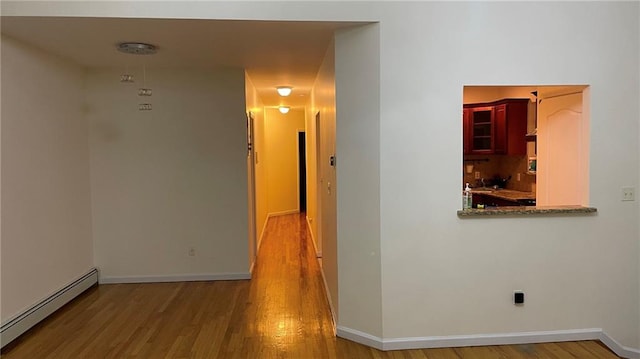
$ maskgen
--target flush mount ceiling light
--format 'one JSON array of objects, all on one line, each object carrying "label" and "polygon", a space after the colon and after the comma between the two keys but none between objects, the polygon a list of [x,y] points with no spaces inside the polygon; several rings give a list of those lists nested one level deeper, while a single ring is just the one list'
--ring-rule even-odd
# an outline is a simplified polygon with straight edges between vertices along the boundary
[{"label": "flush mount ceiling light", "polygon": [[286,106],[279,106],[279,110],[282,114],[286,114],[290,111],[290,107]]},{"label": "flush mount ceiling light", "polygon": [[279,95],[285,97],[290,95],[292,91],[292,87],[286,86],[278,86],[280,87],[276,87],[276,89]]},{"label": "flush mount ceiling light", "polygon": [[155,45],[145,43],[129,42],[118,43],[117,47],[118,51],[129,54],[142,55],[149,55],[154,54],[158,51]]}]

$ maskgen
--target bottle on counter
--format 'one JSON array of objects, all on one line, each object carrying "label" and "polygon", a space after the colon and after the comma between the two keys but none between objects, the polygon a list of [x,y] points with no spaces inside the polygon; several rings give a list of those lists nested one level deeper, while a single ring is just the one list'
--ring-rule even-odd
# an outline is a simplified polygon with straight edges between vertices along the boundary
[{"label": "bottle on counter", "polygon": [[472,195],[471,190],[469,186],[469,183],[466,183],[466,186],[463,193],[463,210],[466,209],[471,209],[472,207]]}]

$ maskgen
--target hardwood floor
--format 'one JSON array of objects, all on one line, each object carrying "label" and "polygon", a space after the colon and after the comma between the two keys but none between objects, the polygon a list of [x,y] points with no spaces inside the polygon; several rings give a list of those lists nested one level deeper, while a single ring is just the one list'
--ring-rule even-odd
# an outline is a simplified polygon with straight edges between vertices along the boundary
[{"label": "hardwood floor", "polygon": [[401,359],[476,358],[618,358],[597,341],[482,347],[454,348],[382,352],[353,342],[334,337],[332,325],[318,264],[308,237],[304,217],[297,214],[270,218],[252,281],[238,281],[101,285],[90,290],[32,329],[2,351],[3,358],[283,358],[392,358]]}]

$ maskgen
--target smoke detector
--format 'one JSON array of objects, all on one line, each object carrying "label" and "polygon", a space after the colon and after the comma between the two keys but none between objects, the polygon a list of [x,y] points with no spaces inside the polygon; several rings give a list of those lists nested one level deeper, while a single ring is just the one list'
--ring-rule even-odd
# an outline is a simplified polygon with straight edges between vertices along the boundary
[{"label": "smoke detector", "polygon": [[155,45],[145,43],[129,42],[118,43],[117,47],[118,51],[129,54],[142,55],[149,55],[154,54],[158,51]]}]

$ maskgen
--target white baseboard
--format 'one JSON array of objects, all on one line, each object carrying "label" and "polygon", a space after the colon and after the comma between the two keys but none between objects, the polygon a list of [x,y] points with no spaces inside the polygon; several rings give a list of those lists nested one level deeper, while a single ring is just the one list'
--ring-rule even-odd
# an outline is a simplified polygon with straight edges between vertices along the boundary
[{"label": "white baseboard", "polygon": [[264,222],[262,230],[258,239],[258,241],[256,251],[256,259],[260,250],[262,241],[264,237],[269,219],[270,218],[269,214],[267,214]]},{"label": "white baseboard", "polygon": [[599,339],[604,344],[615,353],[619,356],[623,358],[634,359],[640,359],[640,349],[636,349],[624,346],[612,338],[607,334],[603,330]]},{"label": "white baseboard", "polygon": [[378,337],[356,330],[341,326],[337,326],[336,336],[346,339],[365,345],[375,348],[379,350],[385,350],[383,346],[383,342],[382,338]]},{"label": "white baseboard", "polygon": [[2,324],[0,328],[0,347],[3,347],[66,304],[91,287],[98,283],[98,271],[94,268],[54,293],[43,299],[28,309]]},{"label": "white baseboard", "polygon": [[337,322],[336,312],[334,308],[329,290],[324,272],[321,266],[320,267],[320,272],[322,277],[325,290],[325,294],[328,301],[331,314],[333,330],[334,335],[337,335],[338,331],[336,324]]},{"label": "white baseboard", "polygon": [[201,274],[164,275],[132,276],[100,276],[99,281],[100,284],[140,283],[151,283],[174,282],[203,281],[243,280],[251,279],[251,274],[248,272],[240,272],[238,273],[223,273]]},{"label": "white baseboard", "polygon": [[356,330],[342,326],[337,326],[337,336],[384,351],[391,350],[424,349],[433,348],[479,346],[524,344],[589,340],[599,340],[615,353],[623,358],[640,359],[640,350],[623,346],[598,328],[529,332],[489,334],[443,336],[398,338],[384,339]]},{"label": "white baseboard", "polygon": [[510,333],[465,335],[443,336],[384,339],[382,345],[384,350],[412,349],[425,348],[459,347],[470,346],[506,345],[569,341],[588,340],[596,340],[600,338],[602,330],[598,328],[592,328],[588,329],[563,330],[553,331],[523,332]]},{"label": "white baseboard", "polygon": [[309,233],[313,244],[317,259],[318,258],[322,258],[322,252],[318,250],[318,248],[316,240],[312,230],[312,227],[309,219],[310,218],[305,216],[307,224],[308,229],[308,233]]},{"label": "white baseboard", "polygon": [[291,209],[293,210],[288,210],[284,211],[276,212],[269,213],[267,217],[272,217],[285,215],[296,214],[300,213],[299,209]]},{"label": "white baseboard", "polygon": [[271,217],[284,216],[288,215],[289,214],[295,214],[300,213],[300,210],[298,209],[290,209],[290,210],[278,212],[272,212],[267,215],[267,218]]}]

